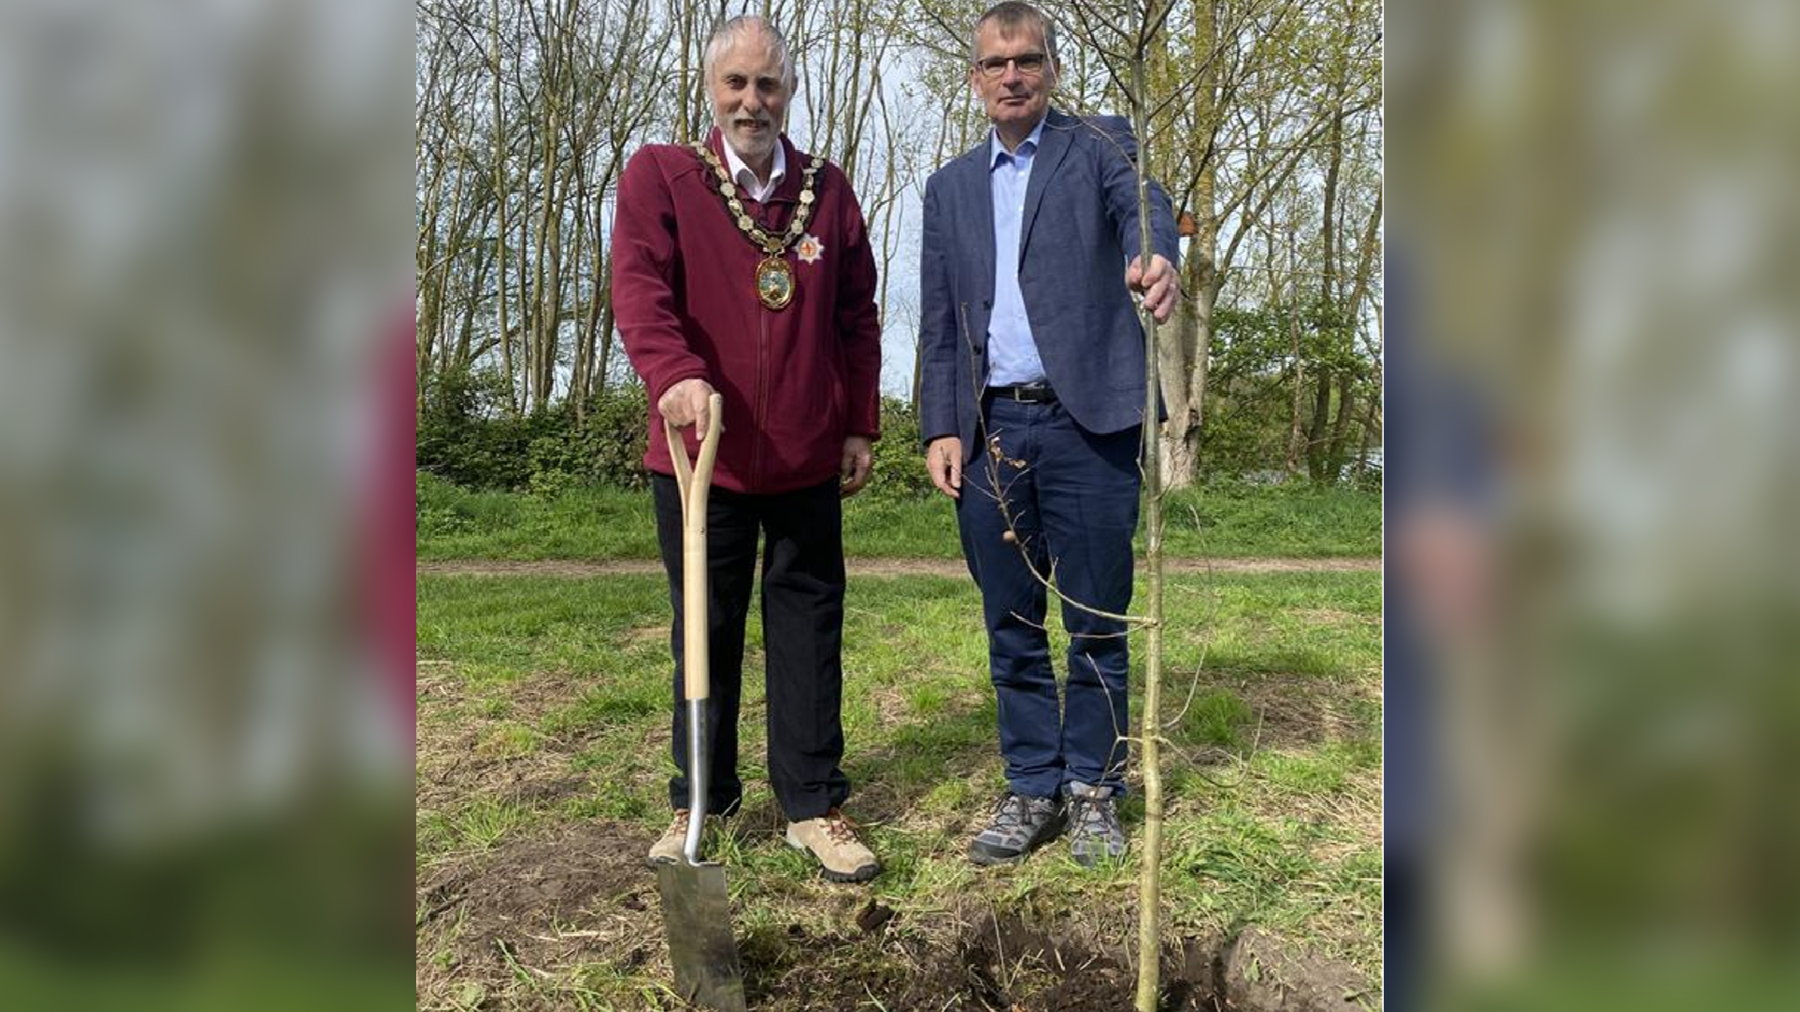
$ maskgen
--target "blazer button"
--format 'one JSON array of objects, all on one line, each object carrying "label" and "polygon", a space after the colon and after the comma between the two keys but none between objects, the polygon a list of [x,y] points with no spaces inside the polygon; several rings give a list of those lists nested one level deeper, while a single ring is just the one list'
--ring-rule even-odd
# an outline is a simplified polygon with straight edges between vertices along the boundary
[{"label": "blazer button", "polygon": [[985,310],[991,308],[991,299],[983,299],[982,305]]}]

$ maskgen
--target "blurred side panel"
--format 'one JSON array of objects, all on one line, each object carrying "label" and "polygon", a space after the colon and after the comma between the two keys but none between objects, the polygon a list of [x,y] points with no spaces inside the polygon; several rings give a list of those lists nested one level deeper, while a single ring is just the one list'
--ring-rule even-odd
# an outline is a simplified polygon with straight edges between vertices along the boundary
[{"label": "blurred side panel", "polygon": [[[1474,417],[1483,436],[1460,464],[1484,472],[1476,497],[1435,478],[1389,506],[1388,557],[1418,652],[1389,655],[1411,683],[1423,698],[1412,733],[1432,774],[1417,800],[1424,947],[1390,954],[1390,972],[1411,968],[1429,989],[1422,1008],[1641,1010],[1800,1008],[1800,792],[1792,788],[1800,746],[1800,683],[1793,658],[1800,621],[1800,552],[1793,524],[1800,493],[1800,288],[1791,281],[1800,265],[1800,118],[1792,113],[1800,7],[1775,0],[1619,3],[1412,2],[1388,5],[1388,229],[1395,262],[1407,264],[1413,388],[1389,392],[1390,405],[1472,391],[1410,423],[1415,446]],[[1389,487],[1409,468],[1429,476],[1441,459],[1390,452]]]},{"label": "blurred side panel", "polygon": [[9,1008],[375,1008],[404,1002],[409,812],[411,584],[410,369],[390,367],[411,350],[409,8],[357,1],[0,0],[0,974]]}]

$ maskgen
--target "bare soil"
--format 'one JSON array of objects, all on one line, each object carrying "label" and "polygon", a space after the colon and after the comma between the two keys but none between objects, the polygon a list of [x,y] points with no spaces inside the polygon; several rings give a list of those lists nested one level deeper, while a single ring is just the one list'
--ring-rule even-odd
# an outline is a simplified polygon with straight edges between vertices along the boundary
[{"label": "bare soil", "polygon": [[[846,888],[830,922],[739,925],[737,935],[750,1007],[763,1012],[800,1012],[879,1008],[897,1012],[1085,1012],[1131,1009],[1136,989],[1135,938],[1099,938],[1090,925],[1065,921],[1041,923],[981,908],[923,912],[895,911]],[[551,828],[544,835],[513,838],[489,853],[458,859],[425,873],[419,886],[420,950],[417,985],[421,1007],[468,1003],[484,1008],[492,1004],[471,996],[506,994],[505,1008],[550,1009],[568,1006],[551,981],[577,981],[599,964],[616,973],[670,979],[654,874],[639,861],[647,841],[640,826],[597,820]],[[1361,1009],[1370,985],[1356,972],[1253,929],[1233,938],[1183,938],[1163,947],[1159,1009],[1163,1012],[1302,1012]],[[519,987],[520,979],[545,982],[540,988]]]},{"label": "bare soil", "polygon": [[[417,572],[424,574],[470,576],[541,576],[571,578],[585,578],[612,575],[641,575],[662,573],[661,563],[654,560],[581,561],[577,560],[482,560],[428,561],[418,563]],[[1348,572],[1380,572],[1383,560],[1377,558],[1234,558],[1230,559],[1167,559],[1164,571],[1179,574],[1207,573]],[[850,575],[885,577],[904,576],[966,577],[966,564],[958,559],[908,558],[877,558],[873,559],[849,559],[846,563]]]}]

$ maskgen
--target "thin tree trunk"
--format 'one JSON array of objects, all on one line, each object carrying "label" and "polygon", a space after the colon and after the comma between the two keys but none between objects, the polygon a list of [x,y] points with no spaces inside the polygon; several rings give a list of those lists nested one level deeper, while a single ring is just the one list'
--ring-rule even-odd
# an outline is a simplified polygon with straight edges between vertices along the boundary
[{"label": "thin tree trunk", "polygon": [[552,107],[545,130],[541,172],[545,187],[539,219],[538,240],[534,261],[533,280],[536,289],[532,393],[532,410],[539,413],[547,408],[550,396],[559,309],[557,302],[560,295],[560,191],[555,154],[558,124],[558,113]]},{"label": "thin tree trunk", "polygon": [[[521,202],[515,258],[516,280],[521,318],[518,327],[524,358],[522,374],[515,377],[509,370],[508,379],[509,389],[514,389],[520,381],[529,388],[533,348],[530,336],[533,328],[531,290],[529,272],[529,225],[532,212],[531,175],[528,153],[527,162],[522,173]],[[519,406],[514,413],[520,413],[529,408],[529,389],[515,393]],[[523,147],[527,153],[531,150],[528,132]]]},{"label": "thin tree trunk", "polygon": [[[1176,458],[1184,469],[1184,477],[1189,485],[1199,477],[1201,440],[1205,421],[1205,400],[1207,392],[1213,329],[1212,322],[1217,292],[1209,250],[1204,250],[1195,260],[1194,281],[1196,292],[1191,304],[1193,355],[1188,375],[1186,398],[1189,408],[1187,430],[1183,432],[1179,451]],[[1216,237],[1216,227],[1209,220],[1201,224],[1202,234],[1195,241]]]},{"label": "thin tree trunk", "polygon": [[1338,376],[1338,402],[1336,415],[1334,419],[1327,458],[1328,465],[1325,480],[1335,482],[1342,473],[1346,458],[1345,450],[1350,426],[1356,405],[1355,386],[1355,376],[1347,371],[1339,371]]},{"label": "thin tree trunk", "polygon": [[[1320,312],[1328,316],[1337,303],[1336,289],[1337,261],[1335,216],[1342,157],[1342,113],[1336,113],[1328,132],[1329,161],[1323,189],[1324,199],[1321,227],[1323,252],[1321,262]],[[1329,460],[1327,432],[1330,423],[1332,388],[1336,379],[1336,370],[1321,363],[1317,376],[1312,417],[1308,428],[1306,454],[1309,473],[1315,481],[1326,480]],[[1324,333],[1331,334],[1336,328],[1329,328]]]},{"label": "thin tree trunk", "polygon": [[[582,358],[584,351],[584,334],[587,328],[585,319],[578,315],[575,325],[570,382],[566,396],[573,398],[576,422],[578,427],[585,419],[585,379],[580,374],[585,367]],[[570,282],[573,288],[571,313],[580,313],[580,269],[585,251],[586,230],[585,225],[586,193],[578,190],[574,220],[576,228],[574,246],[571,256]],[[597,292],[590,297],[597,297]]]},{"label": "thin tree trunk", "polygon": [[1312,413],[1307,428],[1304,452],[1309,475],[1315,480],[1325,480],[1327,464],[1327,431],[1330,421],[1332,389],[1336,379],[1336,370],[1322,364],[1318,368],[1315,384]]},{"label": "thin tree trunk", "polygon": [[[1198,156],[1204,160],[1196,174],[1188,212],[1196,226],[1182,267],[1183,295],[1176,318],[1164,334],[1165,360],[1178,365],[1161,378],[1169,417],[1162,439],[1165,489],[1187,488],[1197,480],[1212,332],[1212,315],[1218,292],[1215,284],[1218,226],[1214,192],[1216,168],[1204,149]],[[1213,55],[1218,45],[1214,0],[1196,0],[1193,6],[1193,54],[1203,62],[1195,79],[1192,111],[1196,136],[1211,138],[1217,132],[1217,74]]]},{"label": "thin tree trunk", "polygon": [[[477,244],[474,263],[469,274],[465,279],[466,286],[464,313],[452,362],[457,369],[469,369],[473,362],[474,317],[482,298],[487,273],[493,261],[493,254],[483,242]],[[478,235],[485,236],[489,221],[489,214],[484,212],[476,230]]]},{"label": "thin tree trunk", "polygon": [[607,294],[604,301],[600,324],[598,365],[594,378],[594,392],[596,396],[604,392],[609,378],[610,357],[614,342],[615,319],[610,291],[613,262],[609,254],[606,259],[604,267],[605,287]]},{"label": "thin tree trunk", "polygon": [[[1304,440],[1302,428],[1302,403],[1304,380],[1304,363],[1301,352],[1301,334],[1298,316],[1299,302],[1296,291],[1291,291],[1292,299],[1285,308],[1290,330],[1290,351],[1294,369],[1289,438],[1286,465],[1289,475],[1300,474],[1300,463]],[[1294,246],[1295,238],[1290,229],[1288,237],[1288,270],[1290,290],[1297,290],[1297,266]]]},{"label": "thin tree trunk", "polygon": [[511,382],[514,370],[508,315],[506,275],[506,256],[508,233],[507,204],[506,139],[501,86],[502,68],[500,52],[500,15],[499,0],[491,0],[490,55],[492,66],[492,91],[494,142],[494,192],[498,210],[498,224],[496,244],[497,280],[497,326],[502,358],[502,367],[507,378],[508,408],[513,415],[519,414],[518,401]]},{"label": "thin tree trunk", "polygon": [[680,111],[677,123],[676,142],[683,145],[691,143],[690,120],[689,110],[692,103],[691,49],[695,14],[693,3],[680,2],[677,6],[680,11],[679,22],[680,48],[678,107]]},{"label": "thin tree trunk", "polygon": [[[1160,878],[1164,813],[1160,759],[1160,687],[1162,670],[1163,570],[1163,522],[1160,450],[1156,418],[1160,392],[1158,330],[1150,311],[1140,304],[1139,315],[1143,331],[1146,376],[1142,458],[1144,471],[1146,527],[1147,608],[1143,710],[1140,715],[1143,787],[1145,810],[1139,886],[1139,961],[1136,1000],[1137,1012],[1156,1012],[1160,972]],[[1154,247],[1150,222],[1150,195],[1148,179],[1148,151],[1138,158],[1137,185],[1140,254],[1146,264]],[[1133,62],[1132,119],[1137,137],[1147,138],[1145,54],[1141,46]]]},{"label": "thin tree trunk", "polygon": [[[1376,358],[1377,380],[1369,400],[1362,429],[1362,435],[1356,470],[1359,479],[1367,473],[1369,453],[1372,441],[1381,439],[1380,392],[1379,373],[1380,361]],[[1380,303],[1374,303],[1372,307],[1375,315],[1378,343],[1381,339],[1383,327],[1383,309]]]},{"label": "thin tree trunk", "polygon": [[[435,296],[440,320],[438,342],[440,348],[447,346],[450,340],[450,333],[447,323],[448,315],[449,283],[455,264],[461,260],[467,244],[468,232],[468,222],[464,220],[463,206],[465,193],[469,188],[464,179],[464,175],[460,168],[457,173],[451,213],[452,244],[438,273]],[[420,394],[423,395],[425,377],[421,376]]]}]

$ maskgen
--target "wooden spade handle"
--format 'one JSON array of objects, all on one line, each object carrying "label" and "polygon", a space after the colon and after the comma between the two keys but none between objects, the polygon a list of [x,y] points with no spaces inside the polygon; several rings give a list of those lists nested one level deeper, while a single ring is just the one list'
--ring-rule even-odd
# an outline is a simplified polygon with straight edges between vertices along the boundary
[{"label": "wooden spade handle", "polygon": [[701,440],[698,456],[691,465],[679,429],[664,419],[664,425],[682,504],[683,526],[683,581],[684,627],[683,660],[685,697],[689,700],[705,700],[710,696],[709,664],[706,522],[708,498],[721,427],[722,396],[716,392],[710,396],[708,428]]}]

